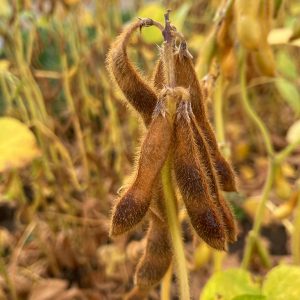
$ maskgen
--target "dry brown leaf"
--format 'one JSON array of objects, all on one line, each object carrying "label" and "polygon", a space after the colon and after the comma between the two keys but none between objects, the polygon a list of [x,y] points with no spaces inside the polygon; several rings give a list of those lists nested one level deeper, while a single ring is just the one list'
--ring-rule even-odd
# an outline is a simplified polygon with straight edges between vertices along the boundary
[{"label": "dry brown leaf", "polygon": [[73,269],[78,265],[77,263],[76,254],[74,253],[74,249],[72,248],[72,244],[69,237],[66,232],[60,232],[57,237],[55,245],[55,255],[58,262],[61,266]]},{"label": "dry brown leaf", "polygon": [[61,299],[57,297],[66,289],[68,285],[67,281],[59,279],[49,279],[38,282],[36,285],[34,285],[31,291],[30,295],[28,299],[31,300],[46,300]]},{"label": "dry brown leaf", "polygon": [[71,289],[64,291],[58,296],[57,296],[56,300],[88,300],[88,299],[83,293],[80,289],[76,288],[71,288]]}]

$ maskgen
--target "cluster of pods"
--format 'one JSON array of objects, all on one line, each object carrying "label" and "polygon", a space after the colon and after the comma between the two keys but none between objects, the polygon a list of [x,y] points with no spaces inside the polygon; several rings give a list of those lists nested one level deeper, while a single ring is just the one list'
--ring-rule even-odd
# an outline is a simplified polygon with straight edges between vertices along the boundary
[{"label": "cluster of pods", "polygon": [[[110,235],[115,236],[123,234],[141,222],[148,212],[150,223],[146,238],[146,248],[137,266],[135,278],[136,289],[140,291],[146,291],[159,282],[168,269],[172,259],[172,248],[164,205],[165,201],[161,180],[160,172],[168,155],[172,158],[172,164],[174,179],[179,189],[191,223],[197,235],[213,248],[226,251],[227,243],[236,241],[237,230],[234,217],[228,204],[222,195],[221,191],[236,191],[235,177],[230,165],[223,157],[218,147],[217,141],[206,112],[206,92],[197,78],[192,60],[187,49],[186,43],[182,40],[179,46],[174,47],[173,54],[174,69],[172,74],[177,86],[171,89],[165,86],[167,77],[165,63],[163,54],[158,60],[151,80],[146,81],[136,68],[129,60],[126,49],[131,36],[134,32],[144,26],[151,26],[154,22],[150,19],[142,19],[131,24],[122,32],[112,45],[107,58],[108,69],[129,103],[140,114],[147,129],[147,132],[142,142],[132,182],[117,200],[112,212]],[[176,110],[173,114],[168,110],[166,101],[173,101],[176,105]]]},{"label": "cluster of pods", "polygon": [[249,1],[239,0],[231,1],[231,7],[227,8],[227,12],[221,22],[215,36],[215,40],[211,41],[215,46],[220,64],[222,74],[230,81],[236,77],[237,70],[238,54],[236,45],[240,44],[243,48],[247,50],[247,59],[249,70],[248,78],[252,78],[258,76],[263,76],[274,77],[276,74],[276,67],[274,53],[268,41],[268,35],[272,27],[273,18],[278,12],[276,1],[272,0]]}]

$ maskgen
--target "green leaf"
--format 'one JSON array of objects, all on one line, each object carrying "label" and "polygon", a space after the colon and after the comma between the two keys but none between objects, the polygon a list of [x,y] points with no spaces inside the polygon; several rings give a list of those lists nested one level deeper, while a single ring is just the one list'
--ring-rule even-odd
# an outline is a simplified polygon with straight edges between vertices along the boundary
[{"label": "green leaf", "polygon": [[181,32],[183,29],[184,22],[186,18],[192,4],[191,2],[189,3],[185,3],[180,6],[174,13],[171,13],[171,17],[170,15],[171,21],[178,31]]},{"label": "green leaf", "polygon": [[1,127],[0,136],[0,172],[13,168],[19,168],[24,166],[30,162],[39,155],[39,151],[37,147],[35,138],[33,134],[26,125],[15,119],[8,117],[2,117],[0,120],[0,129]]},{"label": "green leaf", "polygon": [[300,120],[297,120],[296,122],[292,124],[287,133],[287,141],[291,144],[296,143],[300,138]]},{"label": "green leaf", "polygon": [[[139,17],[146,18],[150,18],[155,20],[164,24],[164,16],[165,10],[163,6],[157,3],[150,3],[145,5],[137,12],[137,16]],[[163,41],[162,34],[159,29],[153,26],[151,27],[142,29],[142,36],[145,42],[150,43],[160,43]]]},{"label": "green leaf", "polygon": [[263,295],[255,295],[243,294],[245,295],[241,295],[233,298],[232,300],[266,300],[266,297]]},{"label": "green leaf", "polygon": [[277,65],[278,70],[286,77],[291,78],[289,79],[294,80],[298,78],[298,74],[296,65],[292,58],[291,59],[291,55],[289,55],[285,52],[284,51],[280,51],[277,55],[276,57]]},{"label": "green leaf", "polygon": [[258,284],[253,282],[249,273],[241,269],[230,269],[225,271],[214,274],[209,280],[205,286],[199,300],[216,300],[214,299],[231,300],[236,296],[248,294],[249,295],[261,295],[260,290]]},{"label": "green leaf", "polygon": [[[138,17],[146,18],[150,18],[156,20],[164,25],[164,14],[166,13],[166,9],[161,5],[157,3],[150,3],[143,6],[137,13]],[[170,19],[172,23],[177,29],[178,31],[182,31],[185,20],[191,6],[191,3],[184,3],[175,11],[170,14]],[[156,27],[150,27],[142,29],[142,36],[145,42],[153,44],[154,43],[160,44],[163,41],[162,34]]]},{"label": "green leaf", "polygon": [[6,18],[6,19],[10,17],[11,17],[12,11],[11,7],[8,0],[1,0],[0,3],[0,17],[2,18]]},{"label": "green leaf", "polygon": [[300,267],[296,266],[281,265],[274,268],[268,273],[262,289],[263,293],[267,298],[267,300],[300,300]]},{"label": "green leaf", "polygon": [[278,78],[275,82],[277,88],[279,92],[282,97],[293,109],[297,114],[300,114],[300,95],[298,89],[292,83],[287,80],[283,78]]}]

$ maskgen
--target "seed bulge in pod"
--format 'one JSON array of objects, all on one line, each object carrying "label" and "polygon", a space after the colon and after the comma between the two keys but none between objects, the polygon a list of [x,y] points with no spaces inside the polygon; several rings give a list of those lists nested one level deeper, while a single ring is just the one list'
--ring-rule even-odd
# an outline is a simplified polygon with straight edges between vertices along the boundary
[{"label": "seed bulge in pod", "polygon": [[[141,221],[147,212],[151,201],[152,191],[154,183],[160,171],[167,156],[171,141],[172,129],[170,124],[164,112],[155,115],[148,129],[148,131],[142,144],[138,162],[137,170],[134,182],[119,200],[113,210],[110,235],[119,235],[129,230]],[[157,108],[156,112],[163,108]]]},{"label": "seed bulge in pod", "polygon": [[209,146],[209,150],[213,159],[214,163],[221,186],[224,191],[236,191],[235,175],[230,165],[222,155],[219,149],[215,135],[208,118],[205,105],[205,94],[201,87],[194,69],[191,59],[185,56],[180,54],[180,51],[174,55],[175,77],[177,86],[181,86],[186,88],[189,90],[192,109],[196,119],[197,123],[201,129]]},{"label": "seed bulge in pod", "polygon": [[182,101],[178,107],[176,117],[174,123],[174,169],[177,183],[193,227],[199,236],[208,244],[215,249],[222,250],[226,250],[226,236],[225,227],[220,213],[212,198],[205,174],[206,170],[200,161],[197,151],[197,146],[194,137],[189,118],[186,113],[181,111],[186,104]]},{"label": "seed bulge in pod", "polygon": [[167,271],[170,265],[172,258],[172,251],[168,227],[166,222],[163,222],[153,214],[151,216],[151,220],[146,239],[147,242],[145,252],[138,264],[135,276],[135,281],[136,285],[143,289],[150,288],[156,284],[159,283]]},{"label": "seed bulge in pod", "polygon": [[195,141],[197,145],[197,149],[199,154],[199,158],[203,166],[204,166],[206,179],[212,198],[222,217],[225,226],[227,238],[230,243],[236,241],[237,233],[237,228],[234,217],[231,210],[229,205],[224,198],[221,193],[220,187],[217,176],[216,172],[213,165],[213,161],[209,152],[207,143],[202,132],[195,119],[195,117],[192,112],[190,115],[191,121],[191,125],[193,132]]}]

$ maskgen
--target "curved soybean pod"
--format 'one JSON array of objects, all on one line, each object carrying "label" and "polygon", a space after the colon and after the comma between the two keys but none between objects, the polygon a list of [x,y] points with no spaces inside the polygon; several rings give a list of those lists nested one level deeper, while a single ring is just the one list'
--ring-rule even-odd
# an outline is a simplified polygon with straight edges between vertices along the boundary
[{"label": "curved soybean pod", "polygon": [[145,215],[149,207],[151,201],[152,191],[155,180],[159,173],[167,156],[171,141],[172,129],[167,117],[163,113],[159,113],[155,116],[154,116],[141,147],[135,180],[126,192],[118,201],[113,210],[111,227],[111,231],[110,233],[112,236],[124,233],[140,222]]},{"label": "curved soybean pod", "polygon": [[[212,198],[205,174],[206,171],[199,159],[197,147],[189,117],[185,114],[181,114],[178,109],[177,115],[174,122],[174,168],[177,183],[185,204],[192,225],[199,236],[208,244],[212,247],[219,250],[226,250],[226,236],[225,227],[219,210]],[[182,102],[179,106],[185,105],[187,104]]]},{"label": "curved soybean pod", "polygon": [[203,133],[209,148],[209,151],[212,157],[222,189],[225,191],[236,191],[236,185],[234,172],[229,164],[222,155],[219,149],[214,132],[208,119],[208,118],[204,102],[204,94],[196,75],[193,64],[190,58],[180,54],[180,52],[174,55],[176,85],[188,88],[190,93],[192,110],[195,116],[197,122]]},{"label": "curved soybean pod", "polygon": [[146,125],[150,124],[153,111],[157,102],[157,95],[150,85],[147,84],[145,80],[129,60],[126,48],[133,32],[143,26],[143,20],[139,20],[128,27],[121,33],[112,45],[107,56],[107,65],[108,69],[130,104],[140,113]]},{"label": "curved soybean pod", "polygon": [[222,216],[226,231],[226,234],[229,242],[233,242],[236,241],[237,233],[237,228],[234,217],[228,203],[226,201],[220,192],[220,188],[216,172],[213,165],[213,161],[209,152],[207,143],[201,130],[196,121],[195,117],[192,112],[190,115],[191,121],[191,125],[193,132],[195,141],[197,145],[198,154],[200,158],[200,160],[204,166],[206,173],[206,177],[211,195]]}]

